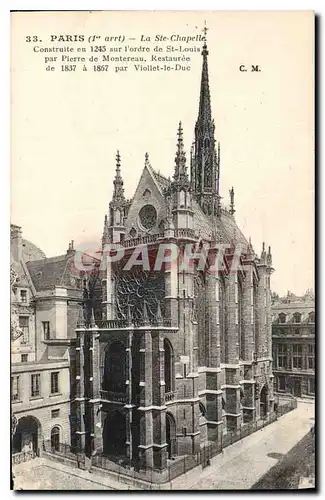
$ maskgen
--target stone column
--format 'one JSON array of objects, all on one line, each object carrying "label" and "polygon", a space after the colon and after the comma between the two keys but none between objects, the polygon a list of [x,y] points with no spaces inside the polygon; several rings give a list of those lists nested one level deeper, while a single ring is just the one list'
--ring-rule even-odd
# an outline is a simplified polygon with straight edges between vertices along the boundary
[{"label": "stone column", "polygon": [[79,393],[76,399],[77,406],[78,424],[78,428],[76,432],[78,439],[78,447],[80,451],[85,451],[85,424],[84,420],[85,410],[85,386],[84,359],[84,341],[85,329],[79,329],[79,337],[80,341],[79,346],[77,353],[79,352],[79,364],[80,368],[79,373]]},{"label": "stone column", "polygon": [[242,283],[242,338],[243,346],[242,344],[243,364],[241,382],[244,395],[241,401],[242,407],[243,422],[248,421],[253,421],[255,418],[255,388],[253,368],[253,361],[255,349],[255,332],[254,309],[254,295],[253,272],[253,262],[247,261],[245,264],[245,277]]},{"label": "stone column", "polygon": [[308,370],[308,344],[303,344],[302,349],[302,369],[304,370]]},{"label": "stone column", "polygon": [[227,363],[234,364],[239,364],[239,341],[238,336],[239,328],[238,321],[239,323],[238,306],[238,299],[236,302],[236,292],[235,292],[237,284],[237,273],[233,272],[229,275],[228,284],[228,326],[227,330],[228,335],[227,350]]},{"label": "stone column", "polygon": [[[205,373],[205,388],[207,392],[205,398],[209,401],[206,405],[207,433],[207,439],[210,441],[217,441],[221,439],[222,417],[222,401],[221,378],[220,357],[221,353],[220,342],[220,299],[219,280],[215,273],[211,273],[206,275],[207,314],[209,319],[207,336],[208,344],[206,348],[207,355]],[[193,429],[196,431],[199,427]]]},{"label": "stone column", "polygon": [[220,331],[219,308],[219,282],[215,275],[211,274],[207,274],[207,298],[209,321],[209,340],[208,353],[207,366],[216,368],[220,368]]},{"label": "stone column", "polygon": [[124,408],[127,410],[126,417],[126,454],[130,461],[130,463],[133,457],[132,430],[133,413],[132,412],[134,406],[132,403],[132,354],[133,330],[129,330],[127,339],[126,356],[126,371],[127,369],[126,378],[126,387],[127,403]]},{"label": "stone column", "polygon": [[267,304],[266,314],[267,316],[267,356],[272,359],[272,324],[271,303],[271,291],[269,285],[266,290]]},{"label": "stone column", "polygon": [[101,410],[100,403],[101,405],[100,392],[100,356],[99,337],[99,333],[93,332],[92,361],[92,386],[93,390],[92,399],[93,409],[92,407],[93,437],[93,448],[96,453],[101,453],[103,448],[102,435],[102,427]]},{"label": "stone column", "polygon": [[114,319],[115,315],[114,308],[114,284],[113,275],[112,262],[108,261],[107,260],[106,267],[107,265],[106,278],[106,289],[107,293],[106,302],[106,317],[109,321],[109,319]]},{"label": "stone column", "polygon": [[266,266],[260,265],[258,268],[260,276],[257,289],[258,311],[257,309],[258,317],[258,322],[259,326],[258,330],[259,336],[258,342],[259,346],[258,358],[264,358],[268,356],[268,317],[267,288],[266,281],[267,275],[266,270]]},{"label": "stone column", "polygon": [[[177,300],[178,292],[178,263],[176,259],[174,259],[169,263],[165,263],[165,318],[171,320],[171,325],[177,328],[178,324],[178,298]],[[171,239],[169,243],[176,244],[176,239]]]},{"label": "stone column", "polygon": [[241,423],[240,396],[239,371],[239,321],[238,298],[239,289],[238,288],[238,280],[237,271],[232,271],[229,275],[227,282],[227,297],[228,301],[227,316],[227,335],[225,372],[225,383],[222,387],[226,397],[226,404],[225,406],[227,425],[235,429],[239,428]]},{"label": "stone column", "polygon": [[152,409],[152,338],[150,328],[141,334],[140,347],[140,386],[142,387],[141,392],[139,412],[141,410],[140,425],[140,435],[139,456],[141,465],[152,467],[153,465],[153,454]]},{"label": "stone column", "polygon": [[246,275],[242,285],[243,294],[242,303],[242,324],[244,331],[244,335],[242,336],[244,341],[243,351],[244,355],[244,361],[251,362],[253,361],[253,354],[255,350],[254,339],[254,302],[253,273],[253,269],[252,264],[246,264]]}]

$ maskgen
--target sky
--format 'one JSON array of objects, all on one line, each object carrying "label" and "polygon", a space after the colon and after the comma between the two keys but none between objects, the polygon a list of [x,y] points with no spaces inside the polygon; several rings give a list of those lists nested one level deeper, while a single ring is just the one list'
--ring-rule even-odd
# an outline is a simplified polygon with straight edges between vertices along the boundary
[{"label": "sky", "polygon": [[[99,245],[105,216],[112,193],[116,150],[120,150],[126,197],[132,197],[144,165],[144,154],[148,151],[153,168],[168,176],[173,174],[178,122],[182,121],[188,160],[198,109],[202,57],[199,52],[191,53],[190,72],[138,72],[130,65],[127,71],[82,72],[45,71],[44,53],[33,52],[33,42],[26,42],[26,36],[37,35],[42,47],[49,47],[50,34],[77,34],[136,38],[123,45],[149,47],[162,46],[164,56],[167,43],[139,42],[141,35],[152,38],[156,35],[194,36],[202,33],[205,19],[208,27],[209,69],[212,111],[215,122],[216,138],[221,143],[221,166],[220,189],[224,204],[229,202],[229,190],[233,185],[235,192],[236,221],[246,236],[251,238],[256,253],[260,253],[263,241],[272,248],[274,272],[272,276],[272,290],[283,295],[289,290],[297,295],[314,286],[314,147],[313,14],[309,12],[127,12],[93,13],[12,13],[11,77],[11,222],[22,226],[24,237],[39,246],[48,257],[65,253],[72,238],[76,246],[87,244]],[[241,72],[238,68],[242,65],[259,65],[260,72]],[[180,43],[184,46],[201,47],[200,43]],[[59,41],[55,46],[76,45]],[[120,45],[109,42],[107,46]]]}]

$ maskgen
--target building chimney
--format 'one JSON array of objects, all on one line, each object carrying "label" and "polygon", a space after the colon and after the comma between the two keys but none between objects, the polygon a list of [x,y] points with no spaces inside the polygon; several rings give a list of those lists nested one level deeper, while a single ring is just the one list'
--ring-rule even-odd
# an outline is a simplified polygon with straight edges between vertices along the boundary
[{"label": "building chimney", "polygon": [[71,242],[69,242],[69,245],[67,251],[67,255],[74,253],[74,240],[71,240]]},{"label": "building chimney", "polygon": [[23,250],[22,241],[22,232],[21,227],[11,224],[10,230],[11,242],[11,252],[14,260],[18,262],[21,261],[22,257]]}]

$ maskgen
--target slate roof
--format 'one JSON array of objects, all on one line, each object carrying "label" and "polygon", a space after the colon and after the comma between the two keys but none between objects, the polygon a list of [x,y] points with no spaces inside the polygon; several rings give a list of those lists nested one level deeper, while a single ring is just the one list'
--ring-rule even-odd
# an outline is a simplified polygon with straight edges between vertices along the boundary
[{"label": "slate roof", "polygon": [[211,236],[213,228],[212,221],[206,217],[199,204],[194,200],[193,199],[192,207],[193,205],[194,217],[194,231],[195,229],[196,233],[199,233],[202,238],[211,239]]},{"label": "slate roof", "polygon": [[27,262],[26,264],[32,280],[37,291],[52,288],[56,286],[62,286],[70,288],[76,288],[76,278],[71,271],[72,271],[73,260],[74,254],[65,254],[60,256]]},{"label": "slate roof", "polygon": [[162,190],[168,187],[170,183],[170,181],[164,176],[161,173],[156,171],[151,167],[152,172],[155,178],[155,179],[159,185],[159,186]]},{"label": "slate roof", "polygon": [[237,225],[234,217],[228,213],[223,210],[220,218],[217,223],[217,227],[220,232],[225,243],[228,243],[235,239],[237,243],[238,242],[246,246],[248,245],[248,241],[242,232]]},{"label": "slate roof", "polygon": [[[237,225],[234,217],[224,208],[222,211],[221,217],[216,219],[217,233],[221,242],[226,243],[231,243],[234,239],[238,242],[245,246],[249,245],[247,239]],[[193,200],[194,220],[194,228],[197,233],[199,233],[202,238],[210,239],[213,228],[213,223],[203,212],[199,204]],[[168,187],[170,181],[160,173],[156,172],[152,166],[150,165],[153,174],[160,187],[163,189]]]}]

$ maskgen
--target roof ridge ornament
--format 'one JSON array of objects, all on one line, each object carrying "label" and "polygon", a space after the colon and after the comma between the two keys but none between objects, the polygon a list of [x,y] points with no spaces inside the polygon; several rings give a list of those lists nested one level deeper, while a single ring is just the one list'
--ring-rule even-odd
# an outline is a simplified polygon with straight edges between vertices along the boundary
[{"label": "roof ridge ornament", "polygon": [[186,160],[183,138],[183,132],[182,123],[180,120],[177,133],[178,138],[177,141],[177,149],[175,159],[175,165],[174,180],[177,181],[187,182],[189,181],[187,173]]},{"label": "roof ridge ornament", "polygon": [[152,170],[152,166],[149,159],[149,155],[147,151],[145,154],[145,166],[151,170]]}]

